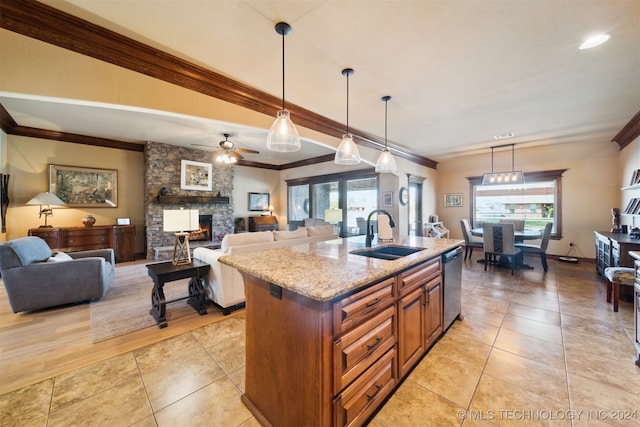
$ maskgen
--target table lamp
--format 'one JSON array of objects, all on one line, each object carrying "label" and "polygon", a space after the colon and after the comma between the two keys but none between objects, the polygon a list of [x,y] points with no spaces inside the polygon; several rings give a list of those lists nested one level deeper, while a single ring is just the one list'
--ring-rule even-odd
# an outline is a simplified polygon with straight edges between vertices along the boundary
[{"label": "table lamp", "polygon": [[[45,216],[45,224],[40,226],[40,228],[51,228],[52,226],[47,224],[48,216],[53,216],[53,209],[49,206],[61,206],[66,204],[61,200],[54,194],[47,192],[43,192],[38,194],[26,203],[28,205],[40,205],[39,218],[43,215]],[[43,205],[46,205],[46,208],[43,208]]]},{"label": "table lamp", "polygon": [[168,232],[175,232],[175,241],[174,252],[172,262],[175,265],[191,264],[191,257],[189,245],[189,231],[195,230],[199,228],[199,210],[195,209],[182,209],[176,210],[163,210],[163,231]]},{"label": "table lamp", "polygon": [[342,221],[343,220],[342,213],[342,209],[325,209],[324,214],[324,220],[329,223],[334,225],[335,229],[336,227],[336,232],[340,232],[339,231],[338,223]]}]

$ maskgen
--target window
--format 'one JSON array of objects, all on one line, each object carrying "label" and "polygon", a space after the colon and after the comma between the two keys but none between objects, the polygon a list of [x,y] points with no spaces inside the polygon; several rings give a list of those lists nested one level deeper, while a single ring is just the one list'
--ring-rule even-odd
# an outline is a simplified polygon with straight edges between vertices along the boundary
[{"label": "window", "polygon": [[482,177],[473,177],[469,178],[472,196],[471,215],[474,227],[480,227],[483,222],[497,222],[501,219],[516,219],[525,221],[525,228],[536,229],[543,229],[546,223],[550,222],[554,223],[551,235],[556,238],[561,237],[561,184],[562,174],[566,170],[547,171],[525,173],[525,183],[509,185],[481,185]]},{"label": "window", "polygon": [[302,222],[303,224],[304,219],[309,218],[309,184],[304,184],[302,185],[288,186],[288,222]]},{"label": "window", "polygon": [[287,180],[288,190],[288,223],[292,229],[303,225],[306,218],[324,218],[325,209],[342,209],[343,219],[341,223],[340,235],[345,236],[365,233],[367,228],[362,225],[362,218],[377,208],[378,195],[377,182],[377,174],[370,170],[359,170],[348,172],[319,176]]}]

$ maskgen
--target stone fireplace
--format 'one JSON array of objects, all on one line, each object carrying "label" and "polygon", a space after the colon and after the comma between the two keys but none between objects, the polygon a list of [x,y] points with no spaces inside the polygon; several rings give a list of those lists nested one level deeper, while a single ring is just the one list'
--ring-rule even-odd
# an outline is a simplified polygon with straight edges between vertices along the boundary
[{"label": "stone fireplace", "polygon": [[[175,241],[174,233],[162,232],[163,210],[181,208],[198,209],[201,219],[206,218],[204,225],[210,237],[203,241],[203,233],[199,233],[194,240],[199,245],[211,240],[216,241],[234,231],[233,204],[231,196],[233,188],[233,166],[214,163],[210,152],[148,141],[145,147],[145,197],[146,259],[154,259],[154,248],[174,245]],[[181,160],[188,160],[212,163],[212,191],[184,190],[180,188],[181,169]],[[163,187],[165,195],[159,197]]]}]

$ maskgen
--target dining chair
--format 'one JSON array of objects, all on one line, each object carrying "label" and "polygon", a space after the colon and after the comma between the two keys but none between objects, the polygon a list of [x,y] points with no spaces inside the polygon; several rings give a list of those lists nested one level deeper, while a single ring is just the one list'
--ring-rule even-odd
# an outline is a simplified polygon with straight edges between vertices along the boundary
[{"label": "dining chair", "polygon": [[484,258],[484,267],[486,272],[487,265],[491,263],[495,264],[497,259],[502,260],[508,260],[511,270],[511,274],[514,275],[514,269],[519,265],[521,254],[521,250],[515,247],[515,229],[513,223],[483,223],[483,230]]},{"label": "dining chair", "polygon": [[541,263],[545,272],[548,272],[548,267],[546,253],[548,245],[553,224],[552,222],[548,222],[545,226],[542,233],[540,245],[519,243],[516,243],[515,246],[523,252],[523,256],[526,254],[538,254],[540,257]]},{"label": "dining chair", "polygon": [[465,242],[465,253],[464,260],[471,259],[473,248],[483,248],[484,246],[483,241],[476,238],[471,234],[471,228],[469,220],[465,219],[460,220],[461,227]]},{"label": "dining chair", "polygon": [[516,231],[520,231],[524,230],[525,222],[524,220],[514,219],[500,219],[499,222],[502,223],[510,223],[514,224],[514,227]]}]

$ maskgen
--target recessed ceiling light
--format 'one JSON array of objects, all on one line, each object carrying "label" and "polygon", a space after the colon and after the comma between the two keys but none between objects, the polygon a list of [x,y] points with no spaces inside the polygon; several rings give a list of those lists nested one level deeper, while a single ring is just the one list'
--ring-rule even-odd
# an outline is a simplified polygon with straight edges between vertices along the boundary
[{"label": "recessed ceiling light", "polygon": [[610,39],[611,38],[611,34],[598,34],[590,37],[579,46],[579,49],[584,50],[582,49],[587,49],[595,47],[600,45],[604,43]]},{"label": "recessed ceiling light", "polygon": [[494,135],[494,139],[499,140],[510,138],[514,137],[514,135],[512,132],[496,135]]}]

